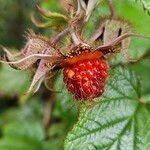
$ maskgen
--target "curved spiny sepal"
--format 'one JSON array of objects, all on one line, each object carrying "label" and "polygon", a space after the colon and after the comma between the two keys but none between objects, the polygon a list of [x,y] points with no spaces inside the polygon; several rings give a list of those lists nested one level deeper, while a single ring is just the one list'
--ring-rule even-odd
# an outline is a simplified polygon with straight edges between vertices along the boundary
[{"label": "curved spiny sepal", "polygon": [[59,19],[67,21],[69,19],[64,15],[59,13],[48,11],[47,11],[43,9],[37,5],[36,6],[38,10],[41,15],[47,18],[54,19]]},{"label": "curved spiny sepal", "polygon": [[[53,75],[54,70],[53,72],[53,70],[56,65],[61,63],[61,57],[59,61],[59,55],[56,51],[56,54],[52,54],[54,55],[52,56],[57,58],[46,60],[42,60],[40,61],[37,69],[34,76],[31,84],[29,88],[28,93],[33,92],[31,93],[35,93],[39,88],[41,84],[45,78],[48,73],[50,74],[48,75]],[[49,51],[44,52],[47,54],[49,54]]]},{"label": "curved spiny sepal", "polygon": [[42,22],[36,19],[33,13],[31,16],[31,20],[35,26],[39,27],[40,28],[47,28],[52,27],[52,26],[51,22],[47,22],[46,20],[46,22]]},{"label": "curved spiny sepal", "polygon": [[[15,55],[11,54],[6,48],[3,48],[6,54],[6,58],[7,62],[3,61],[0,61],[0,62],[4,63],[9,64],[14,68],[16,69],[23,70],[30,68],[38,59],[45,59],[47,60],[53,57],[53,54],[54,50],[50,45],[49,40],[47,38],[40,35],[35,34],[33,31],[29,31],[31,32],[27,33],[27,41],[24,47],[19,54]],[[45,51],[49,51],[49,55],[47,55],[46,56]]]},{"label": "curved spiny sepal", "polygon": [[31,15],[31,19],[34,24],[38,27],[44,28],[48,28],[49,27],[54,29],[55,30],[61,30],[65,28],[68,24],[68,18],[64,15],[59,13],[48,11],[47,11],[43,9],[37,5],[37,9],[42,16],[44,17],[45,21],[43,22],[39,21],[35,18],[33,14]]}]

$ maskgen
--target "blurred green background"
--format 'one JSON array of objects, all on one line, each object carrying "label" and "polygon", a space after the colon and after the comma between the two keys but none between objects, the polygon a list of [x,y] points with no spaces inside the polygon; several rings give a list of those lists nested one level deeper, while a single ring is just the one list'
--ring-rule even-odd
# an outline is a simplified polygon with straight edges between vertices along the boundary
[{"label": "blurred green background", "polygon": [[[47,90],[43,84],[38,92],[33,96],[28,97],[25,95],[28,88],[30,84],[31,78],[30,71],[17,71],[8,67],[10,66],[0,64],[0,150],[58,150],[63,149],[63,143],[66,135],[76,120],[77,116],[77,112],[72,103],[70,102],[71,96],[65,98],[64,95],[60,94],[56,97],[52,96],[51,92]],[[31,13],[34,13],[36,17],[40,16],[36,10],[35,5],[38,4],[46,9],[50,9],[53,11],[62,12],[62,10],[59,1],[52,0],[48,1],[44,0],[43,1],[25,0],[0,0],[0,44],[10,48],[14,50],[18,51],[22,48],[26,41],[25,36],[24,38],[25,32],[29,29],[33,29],[37,33],[42,33],[50,37],[51,33],[51,29],[46,30],[40,29],[35,27],[31,21]],[[62,85],[62,78],[57,78],[58,86],[57,90],[61,90],[65,87]]]},{"label": "blurred green background", "polygon": [[[68,131],[72,128],[73,124],[77,121],[77,109],[72,100],[72,96],[68,93],[63,84],[61,72],[58,74],[55,81],[55,88],[62,93],[53,93],[49,91],[42,85],[39,91],[33,96],[27,97],[24,95],[28,88],[31,80],[29,71],[17,71],[10,68],[9,66],[0,64],[0,69],[0,150],[59,150],[63,149],[64,141]],[[43,0],[39,1],[35,0],[0,0],[0,44],[15,50],[20,50],[26,42],[24,35],[25,31],[31,28],[37,33],[41,33],[50,37],[53,32],[51,29],[39,29],[33,25],[30,19],[31,13],[35,13],[38,18],[38,14],[34,5],[37,3],[45,9],[49,9],[53,11],[65,13],[65,8],[61,0]],[[131,0],[120,0],[119,2],[116,0],[116,4],[117,14],[129,20],[133,25],[135,31],[142,34],[146,35],[150,34],[150,18],[147,13],[143,11],[142,5],[134,2]],[[133,70],[141,77],[142,89],[142,93],[145,97],[150,94],[150,59],[148,57],[138,63],[128,65]],[[133,58],[137,58],[150,51],[150,43],[147,41],[137,39],[133,39],[129,51]],[[99,16],[104,16],[109,14],[108,8],[103,1],[101,9],[97,9],[91,18],[86,28],[86,37],[90,36],[95,27],[95,24]],[[138,18],[142,16],[142,21]]]}]

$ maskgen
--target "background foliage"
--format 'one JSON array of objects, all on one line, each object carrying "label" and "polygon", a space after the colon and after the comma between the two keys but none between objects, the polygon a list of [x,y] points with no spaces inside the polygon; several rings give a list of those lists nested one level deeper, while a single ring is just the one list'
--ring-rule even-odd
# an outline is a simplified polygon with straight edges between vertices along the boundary
[{"label": "background foliage", "polygon": [[[55,85],[54,89],[60,92],[48,92],[43,85],[38,92],[34,96],[24,95],[28,88],[30,83],[30,71],[24,72],[16,71],[5,65],[0,65],[0,150],[61,150],[64,146],[66,150],[72,150],[88,149],[92,150],[99,149],[116,150],[120,149],[124,150],[128,149],[129,150],[150,150],[150,128],[149,124],[150,112],[149,104],[150,100],[150,83],[149,79],[150,75],[150,42],[146,40],[132,39],[129,51],[132,58],[139,58],[145,55],[143,59],[137,63],[126,64],[126,67],[122,67],[118,64],[123,57],[123,56],[117,56],[118,60],[111,63],[116,65],[110,71],[110,76],[104,96],[96,100],[96,104],[90,107],[82,106],[77,106],[72,97],[65,88],[61,72],[58,73],[55,80]],[[50,28],[46,30],[37,28],[31,23],[30,18],[31,13],[34,13],[38,17],[35,7],[35,2],[30,0],[12,0],[0,0],[0,44],[7,46],[15,50],[17,50],[21,48],[25,41],[23,34],[27,29],[32,28],[34,31],[42,33],[50,37],[53,33]],[[149,1],[143,0],[115,0],[115,5],[118,15],[130,21],[134,30],[138,33],[145,35],[150,35],[150,30]],[[99,16],[104,16],[109,14],[109,10],[104,0],[101,7],[95,10],[88,23],[85,31],[86,37],[90,36],[94,28]],[[51,0],[44,0],[40,1],[37,1],[43,8],[58,12],[65,13],[64,6],[61,1]]]}]

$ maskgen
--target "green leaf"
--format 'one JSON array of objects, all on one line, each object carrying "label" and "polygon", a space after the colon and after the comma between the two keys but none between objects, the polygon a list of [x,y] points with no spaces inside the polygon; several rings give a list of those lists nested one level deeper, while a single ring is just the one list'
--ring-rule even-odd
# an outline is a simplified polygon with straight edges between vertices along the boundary
[{"label": "green leaf", "polygon": [[148,58],[146,59],[145,59],[142,61],[138,63],[136,63],[132,65],[128,66],[131,67],[129,68],[135,71],[137,75],[138,75],[140,76],[142,80],[141,79],[142,91],[142,95],[148,95],[150,92],[150,85],[148,81],[149,81],[150,73],[150,68],[149,70],[150,63],[150,59]]},{"label": "green leaf", "polygon": [[25,92],[26,92],[29,85],[29,75],[24,72],[17,71],[13,69],[6,65],[2,65],[0,69],[0,91],[3,92],[7,93],[8,94],[12,94],[16,93],[21,94],[25,94]]},{"label": "green leaf", "polygon": [[[118,16],[122,16],[122,17],[130,22],[133,27],[133,31],[139,34],[140,34],[144,35],[149,36],[150,31],[149,29],[150,23],[150,19],[149,15],[146,12],[145,13],[138,2],[137,5],[131,0],[124,1],[122,0],[118,3],[118,2],[119,1],[115,0],[116,5],[115,6],[117,13]],[[149,40],[137,38],[133,38],[132,37],[131,42],[129,49],[129,54],[131,58],[136,59],[140,58],[143,54],[145,54],[148,49],[149,49],[150,45],[150,44]],[[142,18],[142,22],[140,19],[138,18]]]},{"label": "green leaf", "polygon": [[150,1],[148,0],[136,0],[137,2],[141,3],[145,11],[147,11],[150,16]]},{"label": "green leaf", "polygon": [[63,11],[62,10],[61,6],[59,2],[55,0],[52,0],[48,1],[42,1],[41,3],[41,7],[47,10],[55,11],[59,12]]},{"label": "green leaf", "polygon": [[150,128],[150,119],[148,119],[148,120],[145,125],[146,126],[142,129],[141,133],[145,135],[145,139],[149,144],[150,147],[150,140],[149,142],[150,136],[150,132],[148,132]]},{"label": "green leaf", "polygon": [[48,131],[48,135],[50,138],[49,140],[43,143],[43,150],[51,150],[49,149],[57,150],[61,150],[63,146],[64,140],[66,136],[67,130],[68,130],[65,123],[54,123],[56,124],[52,124],[49,129]]},{"label": "green leaf", "polygon": [[15,120],[16,121],[25,121],[23,120],[30,121],[36,121],[41,120],[43,113],[43,105],[42,101],[40,101],[38,97],[34,97],[30,99],[26,104],[22,105],[19,107],[14,107],[10,109],[6,109],[0,116],[0,120],[1,120],[3,124],[8,123],[9,123]]},{"label": "green leaf", "polygon": [[[145,125],[150,116],[148,111],[144,104],[140,103],[139,98],[140,100],[140,87],[139,80],[133,73],[128,70],[120,67],[112,70],[110,75],[106,90],[102,97],[99,98],[94,106],[90,108],[85,107],[81,109],[79,116],[78,122],[74,125],[73,129],[69,133],[65,142],[65,150],[86,150],[88,149],[93,150],[97,149],[102,150],[116,150],[120,149],[125,150],[148,150],[149,141],[145,139],[145,135],[142,129],[145,128]],[[150,132],[150,128],[147,128],[147,132]]]},{"label": "green leaf", "polygon": [[63,140],[58,138],[56,139],[52,139],[49,141],[43,143],[43,145],[42,150],[52,150],[50,149],[55,150],[61,150],[63,146]]},{"label": "green leaf", "polygon": [[4,136],[1,140],[0,138],[0,149],[7,150],[28,150],[35,150],[40,149],[40,145],[45,136],[44,133],[43,129],[39,123],[35,122],[28,122],[22,121],[24,122],[14,122],[9,124],[5,126],[3,132]]}]

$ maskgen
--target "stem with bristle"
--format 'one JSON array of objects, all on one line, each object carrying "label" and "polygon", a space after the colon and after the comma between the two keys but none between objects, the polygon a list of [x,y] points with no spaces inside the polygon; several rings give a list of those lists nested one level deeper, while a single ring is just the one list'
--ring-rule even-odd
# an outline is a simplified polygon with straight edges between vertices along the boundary
[{"label": "stem with bristle", "polygon": [[69,33],[70,29],[69,27],[67,28],[58,34],[56,36],[51,42],[52,46],[55,46],[65,35]]},{"label": "stem with bristle", "polygon": [[73,41],[75,45],[79,45],[81,42],[81,41],[74,31],[72,30],[74,29],[70,29],[70,33]]}]

